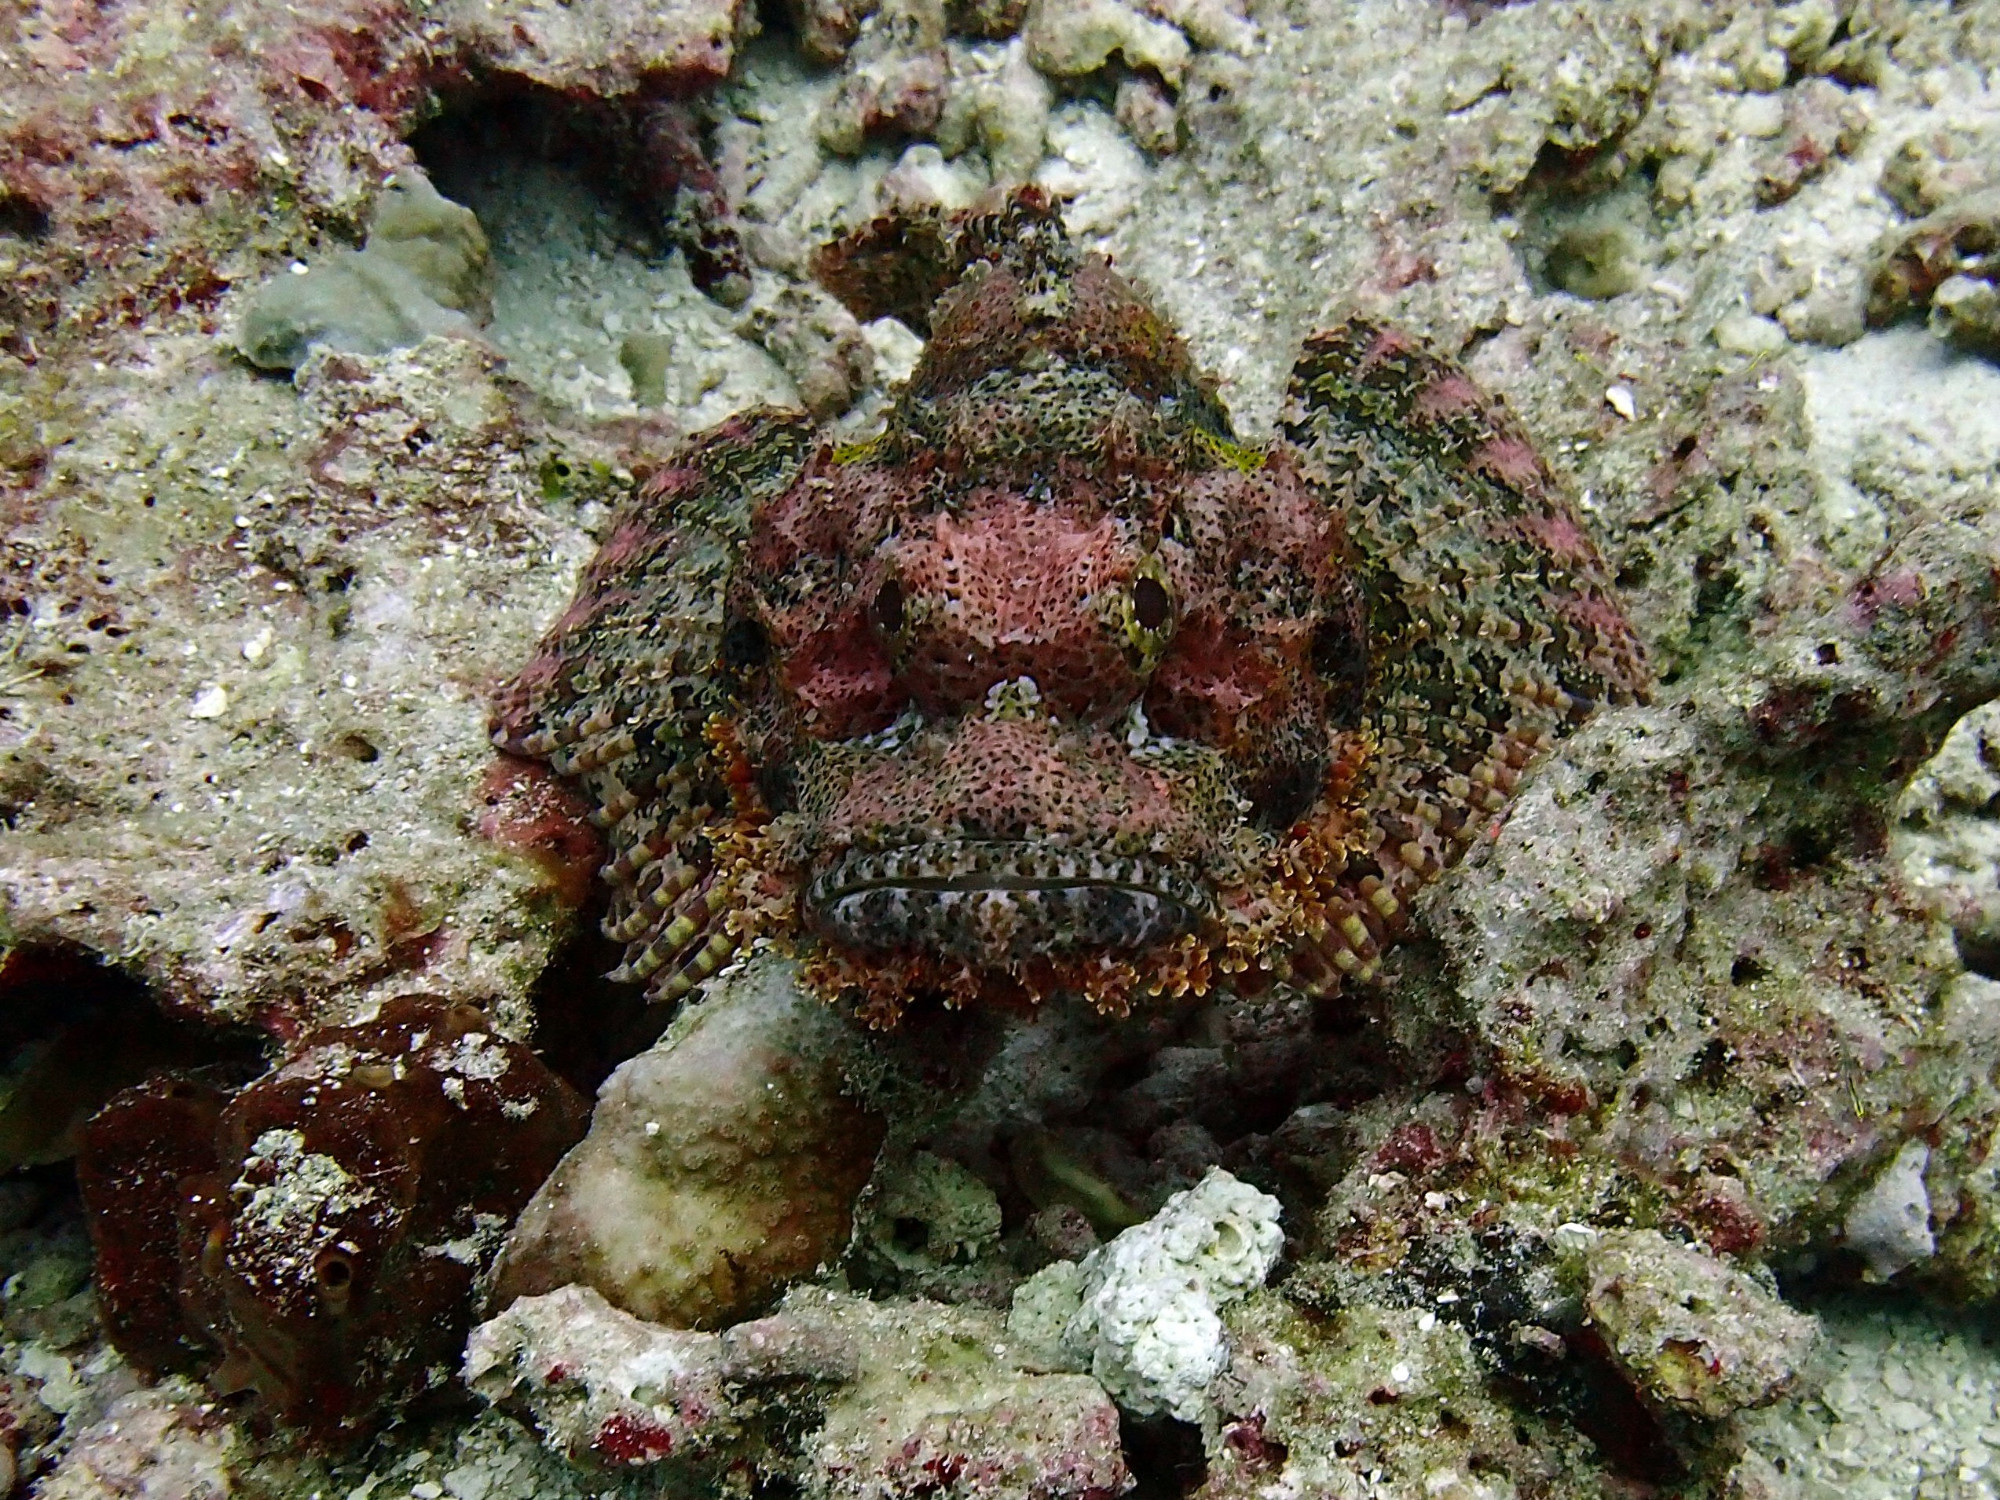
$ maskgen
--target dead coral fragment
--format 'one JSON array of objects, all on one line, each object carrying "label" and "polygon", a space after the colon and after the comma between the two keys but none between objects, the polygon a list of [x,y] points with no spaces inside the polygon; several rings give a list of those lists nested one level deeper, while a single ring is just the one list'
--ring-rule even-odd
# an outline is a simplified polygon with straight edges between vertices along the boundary
[{"label": "dead coral fragment", "polygon": [[721,980],[704,1003],[682,1015],[662,1043],[621,1067],[603,1086],[588,1138],[569,1154],[523,1213],[494,1273],[493,1306],[574,1283],[589,1285],[626,1311],[672,1326],[714,1328],[766,1309],[788,1283],[835,1256],[848,1240],[852,1203],[868,1176],[885,1130],[881,1120],[842,1093],[846,1024],[798,987],[791,967],[767,959]]},{"label": "dead coral fragment", "polygon": [[99,1258],[107,1327],[122,1353],[147,1370],[194,1367],[205,1349],[222,1357],[209,1379],[221,1392],[254,1391],[271,1414],[324,1442],[359,1437],[429,1381],[429,1368],[454,1357],[469,1318],[470,1289],[519,1207],[583,1129],[582,1101],[523,1047],[493,1034],[478,1010],[421,995],[392,1001],[373,1024],[319,1031],[290,1060],[223,1105],[201,1085],[166,1079],[120,1095],[90,1126],[78,1173]]}]

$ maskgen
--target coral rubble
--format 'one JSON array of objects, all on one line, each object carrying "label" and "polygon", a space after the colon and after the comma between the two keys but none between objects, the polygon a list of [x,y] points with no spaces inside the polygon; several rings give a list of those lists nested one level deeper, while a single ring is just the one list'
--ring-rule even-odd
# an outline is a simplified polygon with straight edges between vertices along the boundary
[{"label": "coral rubble", "polygon": [[475,1392],[527,1418],[576,1461],[599,1470],[643,1466],[664,1470],[678,1484],[712,1485],[733,1469],[793,1483],[834,1500],[905,1494],[1028,1495],[1074,1500],[1118,1495],[1130,1487],[1114,1406],[1087,1376],[1038,1373],[989,1312],[920,1302],[883,1303],[818,1289],[795,1289],[770,1316],[710,1333],[669,1330],[622,1313],[587,1288],[570,1288],[524,1299],[473,1333],[466,1374]]},{"label": "coral rubble", "polygon": [[1017,1292],[1009,1327],[1031,1329],[1101,1381],[1123,1409],[1143,1416],[1166,1411],[1182,1421],[1199,1421],[1209,1413],[1208,1388],[1228,1363],[1229,1345],[1217,1310],[1260,1286],[1276,1262],[1282,1243],[1277,1200],[1215,1168],[1194,1187],[1174,1195],[1152,1219],[1130,1228],[1077,1263],[1059,1261],[1041,1271]]}]

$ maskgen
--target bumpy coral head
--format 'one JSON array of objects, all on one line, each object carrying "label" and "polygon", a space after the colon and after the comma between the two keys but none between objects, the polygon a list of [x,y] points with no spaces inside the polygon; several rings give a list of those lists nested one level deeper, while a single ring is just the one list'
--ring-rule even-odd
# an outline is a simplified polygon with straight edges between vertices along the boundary
[{"label": "bumpy coral head", "polygon": [[1187,984],[1227,901],[1320,799],[1360,705],[1366,662],[1363,616],[1338,517],[1285,451],[1245,449],[1181,341],[1102,258],[1073,248],[1048,209],[1028,200],[965,234],[967,267],[933,309],[928,349],[880,438],[853,447],[821,446],[793,483],[759,505],[728,592],[721,653],[739,705],[738,731],[798,885],[799,920],[826,947],[819,971],[892,1009],[914,987],[953,995],[1076,984],[1115,1004],[1133,987]]}]

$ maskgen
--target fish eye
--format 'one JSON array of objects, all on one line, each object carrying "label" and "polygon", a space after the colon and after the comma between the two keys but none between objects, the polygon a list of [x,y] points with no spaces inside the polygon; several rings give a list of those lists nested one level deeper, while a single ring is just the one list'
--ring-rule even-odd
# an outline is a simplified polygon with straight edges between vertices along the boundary
[{"label": "fish eye", "polygon": [[1310,659],[1313,670],[1322,677],[1335,677],[1342,673],[1346,665],[1346,658],[1352,643],[1351,634],[1344,621],[1330,617],[1321,621],[1314,631],[1310,644]]},{"label": "fish eye", "polygon": [[894,635],[900,631],[904,622],[904,593],[899,581],[892,578],[883,583],[877,593],[871,607],[871,616],[878,629],[885,634]]},{"label": "fish eye", "polygon": [[314,1272],[319,1294],[328,1311],[337,1315],[346,1312],[353,1289],[354,1265],[347,1255],[337,1250],[329,1249],[320,1253],[314,1264]]},{"label": "fish eye", "polygon": [[1155,635],[1163,631],[1172,619],[1172,604],[1167,589],[1158,579],[1150,576],[1141,576],[1132,586],[1131,601],[1134,621],[1142,629]]},{"label": "fish eye", "polygon": [[1306,814],[1318,799],[1325,780],[1326,767],[1321,762],[1301,762],[1282,766],[1265,779],[1252,793],[1255,823],[1266,831],[1282,833]]}]

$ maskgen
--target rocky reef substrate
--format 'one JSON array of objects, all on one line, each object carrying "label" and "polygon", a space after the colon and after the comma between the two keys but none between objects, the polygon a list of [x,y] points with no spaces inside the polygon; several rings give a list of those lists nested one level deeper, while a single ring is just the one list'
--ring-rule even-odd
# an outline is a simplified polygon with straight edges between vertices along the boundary
[{"label": "rocky reef substrate", "polygon": [[[1205,1495],[1991,1494],[2000,1376],[1978,1333],[2000,1278],[2000,718],[2000,367],[1994,363],[2000,26],[1988,9],[1864,0],[1739,5],[958,1],[203,4],[47,6],[0,21],[0,1139],[0,1482],[46,1497],[759,1495]],[[1149,288],[1252,434],[1269,431],[1299,338],[1353,303],[1459,352],[1575,490],[1660,672],[1653,702],[1601,713],[1541,762],[1372,987],[1323,1001],[1277,987],[1102,1016],[1063,999],[1012,1020],[945,1015],[857,1041],[760,953],[666,1028],[595,976],[596,839],[573,792],[487,745],[487,701],[563,604],[617,501],[680,437],[759,401],[802,405],[863,435],[926,332],[894,315],[862,322],[813,279],[818,247],[894,205],[959,205],[1027,181],[1065,196],[1068,223]],[[414,993],[477,1007],[482,1046],[419,1055],[435,1131],[470,1103],[513,1127],[495,1058],[552,1070],[536,1108],[603,1085],[591,1133],[548,1182],[451,1224],[414,1190],[393,1249],[402,1306],[432,1309],[426,1267],[451,1277],[449,1332],[339,1351],[370,1400],[367,1436],[310,1442],[273,1402],[272,1315],[217,1308],[208,1240],[179,1232],[124,1305],[93,1259],[70,1165],[100,1104],[163,1066],[192,1079],[153,1103],[193,1127],[147,1138],[312,1239],[310,1338],[361,1288],[326,1206],[376,1180],[277,1125],[215,1156],[220,1100],[339,1041],[400,1119],[413,1085],[342,1030],[383,1026]],[[644,1204],[676,1231],[656,1266],[631,1248]],[[138,1353],[134,1306],[169,1355]]]}]

